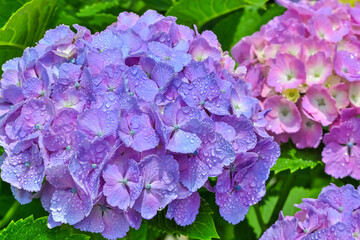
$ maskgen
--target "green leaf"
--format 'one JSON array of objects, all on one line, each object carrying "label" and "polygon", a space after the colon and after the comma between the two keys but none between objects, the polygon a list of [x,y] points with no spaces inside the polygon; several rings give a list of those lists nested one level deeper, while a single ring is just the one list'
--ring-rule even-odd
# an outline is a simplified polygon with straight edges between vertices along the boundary
[{"label": "green leaf", "polygon": [[0,10],[0,27],[4,26],[4,25],[14,12],[15,12],[27,2],[30,0],[0,0],[1,7]]},{"label": "green leaf", "polygon": [[174,16],[178,18],[178,23],[185,24],[189,26],[196,24],[199,28],[209,21],[242,8],[248,6],[258,6],[262,2],[267,2],[256,0],[257,1],[243,0],[180,0],[173,5],[167,12],[166,15],[170,16]]},{"label": "green leaf", "polygon": [[117,21],[117,17],[113,15],[105,13],[97,13],[99,14],[94,14],[92,18],[88,21],[89,24],[98,31],[100,31],[104,29],[111,24]]},{"label": "green leaf", "polygon": [[88,240],[91,238],[84,234],[73,233],[73,228],[66,225],[52,229],[47,228],[47,217],[44,217],[34,220],[33,215],[23,220],[23,219],[16,222],[12,221],[5,229],[0,232],[0,239],[5,240],[17,240],[21,239],[44,240],[48,239],[57,240],[63,240],[67,239],[78,240]]},{"label": "green leaf", "polygon": [[213,238],[219,238],[219,235],[217,234],[214,222],[212,216],[213,213],[207,202],[203,199],[201,199],[201,203],[200,207],[199,212],[194,223],[186,227],[182,227],[177,225],[174,220],[170,220],[166,218],[166,211],[157,212],[159,213],[155,217],[147,222],[149,226],[155,230],[166,233],[173,234],[183,235],[193,239],[211,240]]},{"label": "green leaf", "polygon": [[297,212],[300,210],[293,205],[301,203],[303,198],[317,198],[322,189],[323,188],[313,188],[309,189],[297,186],[292,188],[289,194],[282,210],[284,214],[285,215],[292,216]]},{"label": "green leaf", "polygon": [[85,7],[81,8],[77,14],[76,15],[80,17],[89,17],[93,16],[93,15],[104,11],[115,7],[119,5],[119,1],[117,0],[110,0],[112,1],[98,2],[94,3],[90,5],[85,5]]},{"label": "green leaf", "polygon": [[278,196],[270,196],[272,197],[268,197],[265,201],[260,201],[258,204],[251,206],[246,216],[249,226],[251,226],[256,236],[257,237],[252,239],[258,239],[262,233],[263,229],[262,225],[259,221],[258,217],[257,217],[255,208],[258,207],[260,214],[261,217],[263,221],[263,225],[268,223],[275,208],[276,204],[278,200]]},{"label": "green leaf", "polygon": [[250,5],[252,5],[266,9],[264,8],[266,7],[264,7],[267,1],[268,3],[268,0],[267,0],[243,0]]},{"label": "green leaf", "polygon": [[239,11],[236,11],[227,15],[221,19],[219,19],[216,23],[211,29],[217,36],[220,43],[221,43],[223,50],[230,50],[240,39],[244,37],[252,34],[260,29],[262,25],[266,24],[270,20],[276,16],[281,15],[286,9],[276,4],[272,3],[267,5],[267,10],[263,10],[263,9],[259,7],[249,6],[244,8]]},{"label": "green leaf", "polygon": [[5,25],[0,30],[0,66],[9,59],[14,57],[21,56],[23,51],[26,47],[34,45],[44,34],[47,25],[53,13],[57,0],[33,0],[25,4],[13,14]]},{"label": "green leaf", "polygon": [[216,230],[221,240],[233,240],[235,239],[234,232],[234,225],[229,223],[220,215],[219,211],[219,207],[216,203],[215,197],[215,193],[211,192],[210,192],[204,188],[200,188],[199,191],[200,196],[205,199],[214,213],[212,215],[213,220],[215,224]]},{"label": "green leaf", "polygon": [[152,9],[153,9],[161,11],[165,11],[167,10],[173,5],[174,1],[172,0],[142,0]]},{"label": "green leaf", "polygon": [[225,51],[229,51],[234,44],[234,41],[235,31],[234,31],[240,22],[241,17],[244,11],[234,11],[236,12],[230,14],[223,19],[218,22],[211,30],[216,34],[221,45],[223,50]]},{"label": "green leaf", "polygon": [[247,240],[251,240],[256,239],[256,236],[253,229],[249,224],[247,219],[245,218],[243,221],[236,225],[235,224],[234,233],[235,239]]},{"label": "green leaf", "polygon": [[232,29],[236,29],[234,35],[232,40],[231,47],[235,45],[240,39],[246,36],[252,35],[256,31],[260,30],[261,26],[265,24],[275,17],[283,14],[286,9],[274,3],[268,5],[265,11],[257,7],[246,7],[243,14],[237,24],[236,28],[235,27]]},{"label": "green leaf", "polygon": [[148,238],[148,225],[146,224],[142,224],[140,228],[137,230],[136,230],[132,228],[130,230],[127,234],[125,239],[128,240],[147,240]]},{"label": "green leaf", "polygon": [[292,173],[300,169],[309,168],[307,167],[313,168],[319,164],[322,164],[321,160],[322,158],[321,153],[322,149],[321,147],[316,149],[309,148],[305,149],[296,149],[295,145],[289,142],[281,145],[281,154],[275,165],[271,168],[276,174],[282,171],[288,170]]}]

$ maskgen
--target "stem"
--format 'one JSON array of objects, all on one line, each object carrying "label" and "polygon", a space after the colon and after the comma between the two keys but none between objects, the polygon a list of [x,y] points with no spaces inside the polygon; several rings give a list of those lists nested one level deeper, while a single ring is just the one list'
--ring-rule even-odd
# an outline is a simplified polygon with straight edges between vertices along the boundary
[{"label": "stem", "polygon": [[292,186],[292,184],[294,180],[294,174],[289,174],[287,178],[284,181],[282,185],[282,190],[276,204],[269,221],[267,224],[267,228],[269,227],[278,219],[279,213],[282,209],[285,203]]},{"label": "stem", "polygon": [[0,229],[4,228],[12,218],[16,212],[18,208],[20,205],[16,200],[10,208],[5,215],[1,221],[0,219]]},{"label": "stem", "polygon": [[259,205],[255,204],[257,205],[254,205],[254,208],[258,222],[261,228],[262,233],[263,232],[267,229],[263,219],[261,215],[260,208],[259,210]]}]

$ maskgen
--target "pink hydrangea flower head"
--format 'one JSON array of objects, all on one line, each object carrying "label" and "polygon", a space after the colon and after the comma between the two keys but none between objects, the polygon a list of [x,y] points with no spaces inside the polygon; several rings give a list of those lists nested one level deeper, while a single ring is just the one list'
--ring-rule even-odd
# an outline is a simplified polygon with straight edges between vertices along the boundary
[{"label": "pink hydrangea flower head", "polygon": [[306,94],[303,98],[302,107],[306,116],[315,121],[320,123],[324,126],[328,126],[335,120],[338,114],[338,111],[336,107],[336,102],[334,98],[332,98],[330,94],[326,88],[319,85],[313,85],[307,90]]},{"label": "pink hydrangea flower head", "polygon": [[319,145],[321,141],[323,132],[321,124],[312,120],[308,118],[302,113],[301,114],[302,120],[302,124],[301,128],[298,132],[291,134],[291,138],[294,143],[295,143],[296,147],[301,149],[310,147],[311,148],[317,148]]},{"label": "pink hydrangea flower head", "polygon": [[348,21],[344,21],[337,16],[335,15],[331,15],[329,16],[320,14],[313,17],[310,22],[310,31],[311,31],[320,39],[324,39],[327,41],[336,43],[337,42],[341,41],[344,36],[349,33],[350,27],[350,25]]},{"label": "pink hydrangea flower head", "polygon": [[[340,83],[335,85],[334,85],[329,88],[330,93],[332,96],[336,101],[336,107],[339,109],[341,109],[345,108],[349,105],[349,86],[344,83]],[[357,89],[360,91],[360,88]],[[354,91],[355,90],[350,90],[350,91]],[[352,89],[351,87],[350,89]]]},{"label": "pink hydrangea flower head", "polygon": [[300,59],[303,51],[303,45],[299,43],[303,41],[302,38],[294,38],[296,37],[289,39],[289,41],[287,42],[285,42],[279,46],[278,53],[286,54],[290,54],[294,56],[299,59]]},{"label": "pink hydrangea flower head", "polygon": [[360,82],[353,82],[355,83],[351,83],[349,89],[349,99],[352,105],[356,107],[360,107]]},{"label": "pink hydrangea flower head", "polygon": [[[286,142],[291,138],[298,148],[319,147],[323,133],[322,128],[327,126],[330,131],[347,121],[339,112],[346,112],[350,108],[360,108],[360,42],[358,37],[360,30],[359,6],[352,7],[336,0],[278,0],[277,2],[288,9],[285,13],[273,19],[266,24],[256,33],[241,40],[233,49],[240,66],[249,67],[244,80],[251,83],[253,87],[253,96],[261,96],[265,106],[273,109],[265,118],[271,122],[266,128],[278,143]],[[300,117],[292,119],[293,113],[284,118],[281,111],[284,106],[279,99],[291,100],[294,104],[287,103],[289,113],[297,111]],[[290,126],[294,127],[290,130],[285,129]],[[294,125],[289,123],[294,120]],[[288,125],[284,124],[288,120]]]},{"label": "pink hydrangea flower head", "polygon": [[339,51],[335,53],[334,64],[334,68],[336,73],[340,76],[345,78],[349,81],[351,82],[356,81],[360,79],[360,63],[357,55],[356,54],[345,51]]},{"label": "pink hydrangea flower head", "polygon": [[285,89],[290,88],[297,88],[299,85],[304,83],[306,78],[305,67],[303,63],[298,59],[292,55],[288,54],[278,54],[275,60],[270,66],[270,68],[267,80],[267,84],[272,87],[274,87],[277,92],[280,92]]},{"label": "pink hydrangea flower head", "polygon": [[292,102],[281,96],[274,96],[267,98],[264,102],[264,107],[267,109],[271,109],[271,111],[267,114],[266,119],[268,120],[268,124],[266,128],[270,131],[274,132],[275,134],[286,133],[294,133],[298,131],[301,127],[301,117],[296,105]]},{"label": "pink hydrangea flower head", "polygon": [[252,36],[246,37],[241,41],[236,44],[232,49],[231,51],[232,55],[236,61],[242,64],[246,64],[252,62],[256,56],[255,51],[253,51],[257,48],[255,47],[256,45],[260,46],[264,46],[264,37],[259,34],[255,34]]},{"label": "pink hydrangea flower head", "polygon": [[333,67],[330,59],[325,57],[325,53],[321,52],[320,52],[309,57],[305,64],[306,70],[306,84],[310,86],[314,84],[320,84],[324,83],[328,76],[332,75],[332,69]]},{"label": "pink hydrangea flower head", "polygon": [[313,6],[313,1],[307,0],[292,1],[290,0],[277,0],[277,4],[278,3],[282,5],[288,9],[291,9],[296,11],[302,15],[306,16],[310,16],[314,14],[315,10]]},{"label": "pink hydrangea flower head", "polygon": [[324,53],[326,58],[330,58],[333,56],[334,46],[324,40],[321,40],[315,37],[309,37],[311,38],[306,38],[303,42],[302,60],[306,62],[309,58],[310,57],[320,52]]}]

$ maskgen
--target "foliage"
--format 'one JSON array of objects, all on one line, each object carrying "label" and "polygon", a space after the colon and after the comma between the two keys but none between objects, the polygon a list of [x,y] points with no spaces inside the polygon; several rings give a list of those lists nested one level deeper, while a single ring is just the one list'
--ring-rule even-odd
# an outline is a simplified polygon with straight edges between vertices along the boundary
[{"label": "foliage", "polygon": [[147,223],[150,227],[161,232],[165,232],[171,234],[185,235],[193,239],[202,239],[206,240],[219,237],[216,231],[213,219],[211,216],[213,212],[206,201],[202,198],[199,212],[195,221],[191,226],[181,227],[176,224],[174,220],[168,220],[166,217],[166,212],[162,211],[156,215],[153,219],[149,220]]},{"label": "foliage", "polygon": [[37,218],[39,219],[34,220],[33,216],[29,216],[28,218],[19,220],[16,222],[12,221],[5,229],[0,232],[0,239],[7,240],[26,239],[43,240],[48,239],[61,240],[65,239],[82,240],[88,240],[91,238],[84,234],[79,234],[73,233],[73,229],[67,226],[58,227],[52,230],[49,229],[46,224],[47,220],[47,217]]},{"label": "foliage", "polygon": [[249,5],[254,5],[258,6],[263,7],[266,1],[250,1],[228,0],[225,1],[221,0],[181,0],[176,3],[167,11],[167,15],[178,17],[179,21],[178,22],[182,24],[189,25],[195,24],[199,27],[203,26],[207,22],[211,20],[221,16],[232,12],[245,7]]},{"label": "foliage", "polygon": [[[33,0],[26,3],[14,13],[0,30],[0,66],[7,60],[14,57],[20,56],[25,48],[32,45],[42,37],[53,14],[57,1],[58,0]],[[5,6],[12,6],[11,7],[8,12],[12,12],[14,10],[15,4],[10,4],[7,0]],[[1,3],[2,8],[5,7]],[[7,15],[0,15],[5,17]]]},{"label": "foliage", "polygon": [[307,167],[313,168],[319,164],[322,164],[321,159],[321,148],[313,149],[307,148],[309,149],[296,149],[295,145],[290,142],[281,145],[281,155],[272,169],[276,173],[283,171],[288,170],[292,173],[300,169],[309,168]]}]

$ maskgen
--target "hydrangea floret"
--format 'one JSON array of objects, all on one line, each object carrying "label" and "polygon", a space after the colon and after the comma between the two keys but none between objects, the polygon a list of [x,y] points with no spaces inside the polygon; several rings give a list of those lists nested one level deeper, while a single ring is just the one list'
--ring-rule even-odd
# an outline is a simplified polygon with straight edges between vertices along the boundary
[{"label": "hydrangea floret", "polygon": [[[49,213],[48,224],[50,228],[68,223],[81,230],[98,233],[109,239],[123,238],[130,227],[138,229],[143,219],[152,219],[160,209],[166,211],[166,217],[183,226],[193,223],[199,210],[200,196],[197,190],[204,186],[214,192],[222,217],[234,225],[243,220],[250,206],[258,202],[265,195],[265,182],[280,153],[279,145],[265,131],[267,111],[262,111],[258,100],[251,96],[250,84],[241,80],[242,74],[234,71],[235,63],[221,47],[214,33],[206,30],[201,34],[185,26],[176,24],[174,17],[165,17],[150,9],[141,16],[125,12],[121,13],[116,22],[103,31],[92,35],[88,29],[75,24],[76,34],[67,26],[61,25],[47,32],[35,47],[25,49],[22,57],[12,59],[4,64],[0,92],[0,145],[4,147],[6,157],[1,164],[1,178],[11,184],[14,195],[19,202],[24,204],[39,196],[43,206]],[[210,185],[209,177],[214,177]]]},{"label": "hydrangea floret", "polygon": [[350,184],[339,187],[332,185],[323,188],[317,199],[303,199],[303,202],[294,206],[300,209],[294,216],[288,216],[284,217],[280,212],[279,220],[274,224],[261,236],[260,240],[336,240],[340,239],[347,240],[354,240],[359,239],[360,233],[360,198],[359,187],[357,190]]},{"label": "hydrangea floret", "polygon": [[246,81],[252,85],[252,96],[259,98],[266,109],[273,109],[265,118],[270,122],[266,127],[270,135],[275,136],[276,141],[280,143],[292,140],[297,148],[317,148],[323,139],[325,146],[323,153],[323,161],[326,166],[326,172],[336,178],[350,176],[356,179],[360,179],[359,169],[360,155],[357,151],[359,142],[357,138],[358,124],[353,121],[346,123],[342,116],[344,111],[359,111],[360,105],[360,43],[359,38],[360,14],[360,4],[352,8],[348,5],[341,4],[336,0],[321,0],[317,1],[305,0],[294,1],[288,0],[277,0],[288,9],[283,15],[276,17],[251,36],[245,37],[233,47],[232,53],[241,68],[247,67]]}]

